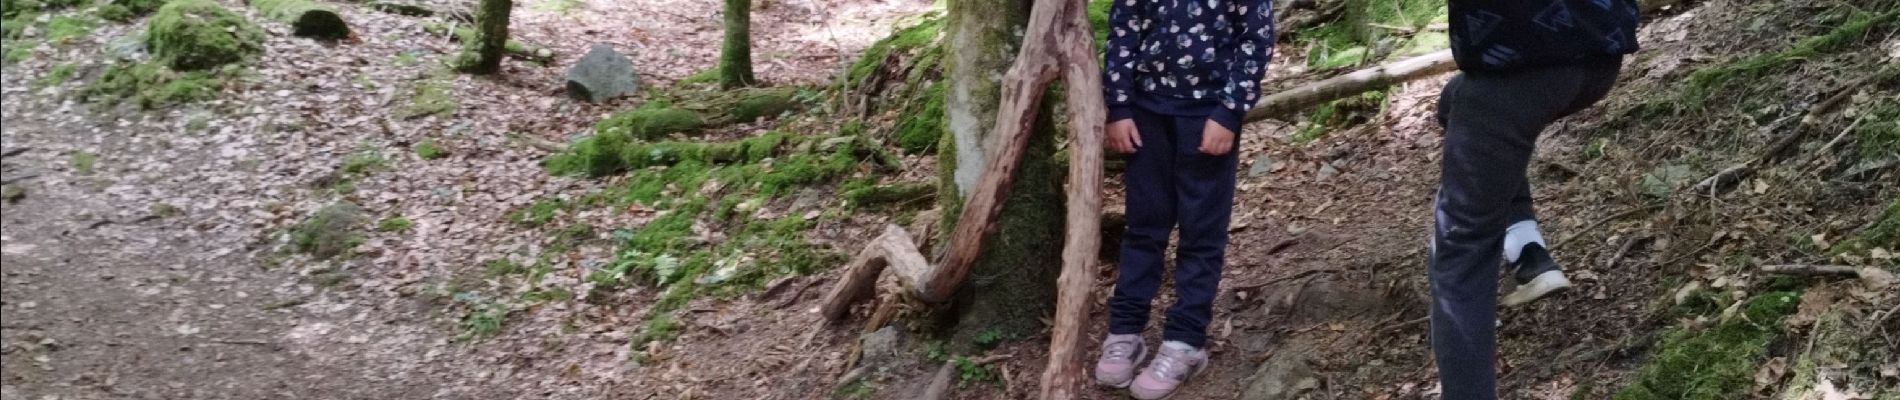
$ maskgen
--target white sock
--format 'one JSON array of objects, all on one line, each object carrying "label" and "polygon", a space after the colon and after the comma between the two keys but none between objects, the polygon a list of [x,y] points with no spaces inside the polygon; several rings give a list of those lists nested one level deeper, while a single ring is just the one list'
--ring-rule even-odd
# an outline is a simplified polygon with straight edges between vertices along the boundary
[{"label": "white sock", "polygon": [[1545,242],[1535,220],[1523,220],[1508,227],[1503,241],[1504,245],[1503,251],[1507,262],[1517,262],[1525,246],[1534,243],[1544,247]]},{"label": "white sock", "polygon": [[1192,346],[1179,341],[1164,341],[1161,345],[1165,348],[1170,348],[1178,350],[1182,350],[1199,351],[1199,349]]}]

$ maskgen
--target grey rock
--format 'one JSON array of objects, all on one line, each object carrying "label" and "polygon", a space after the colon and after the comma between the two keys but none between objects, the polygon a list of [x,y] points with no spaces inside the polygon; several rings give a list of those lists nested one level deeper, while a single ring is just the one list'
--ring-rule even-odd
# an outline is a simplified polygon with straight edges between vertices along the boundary
[{"label": "grey rock", "polygon": [[887,326],[870,334],[864,335],[861,339],[860,347],[862,352],[861,365],[871,368],[878,368],[886,366],[899,358],[899,352],[902,340],[901,331],[894,326]]},{"label": "grey rock", "polygon": [[[106,53],[114,59],[128,61],[142,61],[149,57],[143,34],[128,34],[110,40],[106,46]],[[144,32],[140,28],[137,32]]]},{"label": "grey rock", "polygon": [[1262,154],[1254,160],[1249,172],[1249,177],[1259,177],[1268,175],[1272,172],[1273,162],[1268,154]]},{"label": "grey rock", "polygon": [[[1250,383],[1240,397],[1241,400],[1280,400],[1295,399],[1303,392],[1317,388],[1318,382],[1316,375],[1309,365],[1306,354],[1295,351],[1279,351],[1262,364],[1250,379]],[[1290,346],[1283,346],[1282,350],[1292,350]]]},{"label": "grey rock", "polygon": [[598,103],[634,94],[639,90],[639,83],[632,61],[616,51],[609,44],[595,44],[578,62],[567,71],[565,80],[569,96],[577,100]]},{"label": "grey rock", "polygon": [[1316,182],[1322,182],[1326,181],[1337,175],[1341,172],[1330,163],[1322,164],[1322,165],[1316,173]]}]

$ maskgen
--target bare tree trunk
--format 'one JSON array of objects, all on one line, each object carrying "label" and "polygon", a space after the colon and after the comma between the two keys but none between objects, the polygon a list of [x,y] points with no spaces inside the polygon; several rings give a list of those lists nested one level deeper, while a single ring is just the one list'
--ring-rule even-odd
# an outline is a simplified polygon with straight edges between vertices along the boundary
[{"label": "bare tree trunk", "polygon": [[457,63],[457,69],[463,72],[480,75],[494,74],[500,71],[500,62],[505,54],[509,35],[509,23],[513,0],[481,0],[477,17],[477,40],[472,43],[463,43],[466,49]]},{"label": "bare tree trunk", "polygon": [[719,68],[720,83],[722,88],[729,89],[753,85],[757,82],[752,68],[750,38],[750,16],[751,0],[725,0],[724,19],[724,39]]}]

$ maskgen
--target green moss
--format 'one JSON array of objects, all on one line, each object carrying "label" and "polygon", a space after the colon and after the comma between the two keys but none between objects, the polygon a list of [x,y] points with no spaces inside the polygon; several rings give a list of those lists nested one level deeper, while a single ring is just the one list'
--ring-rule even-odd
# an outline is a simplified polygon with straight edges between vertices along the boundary
[{"label": "green moss", "polygon": [[1863,254],[1875,248],[1884,248],[1890,251],[1897,250],[1896,244],[1900,244],[1900,198],[1889,202],[1880,216],[1871,226],[1854,234],[1831,249],[1834,253]]},{"label": "green moss", "polygon": [[1667,334],[1657,347],[1657,351],[1639,372],[1630,385],[1618,391],[1613,398],[1621,400],[1679,399],[1684,400],[1710,400],[1742,398],[1747,396],[1754,383],[1752,377],[1767,348],[1782,331],[1781,320],[1794,310],[1799,301],[1799,292],[1785,291],[1766,293],[1751,299],[1737,317],[1704,330],[1681,328]]},{"label": "green moss", "polygon": [[468,339],[492,337],[500,333],[511,310],[505,305],[497,303],[483,303],[474,305],[472,310],[463,318],[461,325],[464,332],[462,339]]},{"label": "green moss", "polygon": [[96,162],[96,155],[92,153],[81,151],[73,152],[70,160],[71,166],[76,174],[81,175],[93,175]]},{"label": "green moss", "polygon": [[927,154],[936,150],[941,135],[947,130],[944,124],[946,95],[945,90],[947,83],[938,82],[931,85],[918,97],[912,99],[913,109],[904,112],[894,128],[896,141],[900,149],[909,154]]},{"label": "green moss", "polygon": [[558,175],[581,175],[598,177],[651,166],[668,166],[689,161],[707,164],[720,164],[736,162],[757,162],[773,156],[786,148],[791,136],[778,132],[769,132],[760,136],[735,142],[717,143],[684,142],[672,141],[652,143],[635,142],[620,130],[609,130],[576,142],[566,151],[550,158],[545,164],[551,173]]},{"label": "green moss", "polygon": [[1701,68],[1691,74],[1681,94],[1682,101],[1692,109],[1698,109],[1717,92],[1737,82],[1753,82],[1784,67],[1808,60],[1816,56],[1846,49],[1880,35],[1869,35],[1877,28],[1885,30],[1893,27],[1896,17],[1900,17],[1900,11],[1889,11],[1881,14],[1856,13],[1849,16],[1846,21],[1824,34],[1803,39],[1790,48],[1780,52],[1750,56],[1733,62]]},{"label": "green moss", "polygon": [[51,19],[46,26],[45,36],[49,42],[64,43],[91,35],[98,26],[98,21],[83,15],[60,15]]},{"label": "green moss", "polygon": [[543,225],[551,221],[568,206],[566,202],[558,199],[544,199],[536,202],[522,209],[510,213],[507,219],[514,223],[532,226]]},{"label": "green moss", "polygon": [[117,22],[128,22],[132,19],[149,14],[166,4],[166,0],[112,0],[99,9],[99,15],[104,19]]},{"label": "green moss", "polygon": [[875,43],[864,51],[860,58],[849,67],[846,77],[847,86],[855,86],[871,74],[878,71],[892,52],[906,52],[924,47],[935,43],[943,30],[945,19],[940,16],[930,16],[916,24],[899,30],[893,34]]},{"label": "green moss", "polygon": [[673,315],[668,311],[667,313],[658,313],[651,315],[643,326],[638,338],[634,340],[633,344],[638,347],[650,342],[669,342],[678,336],[681,327]]},{"label": "green moss", "polygon": [[291,229],[290,238],[293,250],[311,255],[319,260],[331,258],[348,253],[364,240],[361,231],[365,222],[362,209],[354,204],[347,202],[339,202],[323,208]]},{"label": "green moss", "polygon": [[[1900,98],[1889,97],[1870,106],[1863,122],[1856,130],[1857,142],[1860,148],[1860,158],[1864,160],[1874,160],[1890,157],[1900,157]],[[1900,75],[1900,67],[1888,66],[1886,72],[1889,80],[1896,79],[1895,75]]]},{"label": "green moss", "polygon": [[43,77],[35,81],[35,86],[44,87],[60,85],[71,79],[76,72],[76,65],[67,63],[55,66]]},{"label": "green moss", "polygon": [[386,168],[386,162],[382,155],[378,152],[372,150],[357,153],[345,158],[339,170],[343,174],[350,177],[360,177],[380,171]]},{"label": "green moss", "polygon": [[323,4],[307,0],[249,0],[248,4],[257,10],[263,16],[291,24],[294,36],[331,40],[346,38],[350,33],[349,28],[333,8]]},{"label": "green moss", "polygon": [[27,191],[22,185],[16,185],[10,184],[0,188],[0,200],[8,204],[13,204],[18,202],[23,199],[27,195]]},{"label": "green moss", "polygon": [[519,263],[509,259],[502,258],[500,259],[492,259],[483,263],[483,267],[487,276],[495,278],[510,276],[526,273],[528,269]]},{"label": "green moss", "polygon": [[406,232],[410,230],[414,227],[414,223],[405,217],[399,216],[383,219],[378,225],[377,230],[381,232]]},{"label": "green moss", "polygon": [[264,35],[261,30],[242,17],[209,0],[173,0],[160,8],[151,20],[146,37],[147,47],[156,61],[175,69],[185,71],[204,70],[244,61],[263,52]]},{"label": "green moss", "polygon": [[716,68],[699,71],[676,82],[676,86],[683,87],[694,87],[718,82],[720,69]]},{"label": "green moss", "polygon": [[1095,30],[1094,36],[1096,43],[1095,49],[1099,49],[1106,48],[1106,42],[1110,29],[1109,15],[1114,3],[1114,0],[1090,0],[1087,13],[1090,24]]},{"label": "green moss", "polygon": [[436,160],[449,156],[449,152],[432,140],[426,140],[415,145],[413,150],[418,157],[425,160]]},{"label": "green moss", "polygon": [[705,122],[699,114],[685,109],[667,107],[651,109],[640,109],[616,114],[595,124],[596,135],[616,135],[631,139],[650,140],[662,139],[671,134],[695,131],[702,127]]},{"label": "green moss", "polygon": [[414,95],[409,106],[398,115],[403,118],[411,119],[437,115],[452,115],[459,107],[459,103],[453,95],[449,80],[438,77],[418,83],[414,88]]},{"label": "green moss", "polygon": [[88,101],[111,100],[136,100],[141,107],[151,109],[169,105],[214,99],[225,84],[224,76],[233,75],[228,71],[176,71],[155,63],[140,63],[136,64],[114,64],[107,67],[81,94],[82,99]]},{"label": "green moss", "polygon": [[737,97],[731,109],[731,115],[736,122],[749,122],[762,118],[773,118],[793,109],[798,105],[794,98],[797,88],[754,88],[734,91],[732,94]]},{"label": "green moss", "polygon": [[9,40],[4,43],[5,48],[4,61],[7,64],[14,64],[33,57],[33,44]]},{"label": "green moss", "polygon": [[[1346,68],[1377,61],[1374,57],[1433,50],[1444,47],[1445,36],[1430,32],[1404,37],[1398,32],[1378,25],[1420,28],[1435,22],[1442,22],[1446,14],[1445,0],[1347,0],[1338,21],[1312,27],[1295,33],[1298,42],[1308,49],[1308,65],[1317,70]],[[1397,51],[1374,51],[1374,49],[1390,47]]]},{"label": "green moss", "polygon": [[1364,122],[1382,111],[1388,92],[1382,90],[1369,92],[1356,96],[1321,104],[1308,113],[1308,121],[1297,130],[1291,139],[1295,143],[1308,143],[1325,137],[1336,130]]},{"label": "green moss", "polygon": [[851,189],[844,192],[844,196],[852,205],[860,207],[880,207],[884,206],[907,207],[919,207],[931,205],[936,195],[935,183],[902,183],[900,184],[870,186]]}]

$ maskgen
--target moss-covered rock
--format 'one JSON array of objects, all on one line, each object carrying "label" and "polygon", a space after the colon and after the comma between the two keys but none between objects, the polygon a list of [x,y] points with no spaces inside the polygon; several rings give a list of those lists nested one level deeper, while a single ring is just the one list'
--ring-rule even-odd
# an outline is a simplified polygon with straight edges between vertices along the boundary
[{"label": "moss-covered rock", "polygon": [[871,74],[878,71],[888,57],[894,52],[907,52],[928,46],[936,42],[941,35],[945,20],[939,15],[933,15],[914,25],[902,29],[867,48],[858,60],[849,67],[846,77],[847,87],[855,87]]},{"label": "moss-covered rock", "polygon": [[168,105],[200,101],[215,98],[222,88],[225,81],[220,74],[213,71],[177,71],[155,63],[140,63],[132,64],[122,63],[110,65],[80,93],[81,99],[86,101],[135,100],[141,108],[152,109]]},{"label": "moss-covered rock", "polygon": [[98,14],[101,18],[111,21],[123,23],[151,13],[165,4],[166,0],[112,0],[99,8]]},{"label": "moss-covered rock", "polygon": [[292,25],[295,36],[329,40],[343,39],[350,35],[350,30],[347,24],[333,8],[323,4],[307,0],[250,0],[249,4],[263,15]]},{"label": "moss-covered rock", "polygon": [[156,60],[174,69],[185,71],[204,70],[244,61],[262,52],[264,37],[262,31],[243,17],[209,0],[175,0],[160,8],[150,22],[147,34],[147,46]]},{"label": "moss-covered rock", "polygon": [[366,214],[358,205],[345,201],[324,207],[291,229],[290,238],[293,250],[310,255],[318,259],[327,259],[346,254],[362,242],[368,219]]},{"label": "moss-covered rock", "polygon": [[544,165],[555,175],[581,175],[599,177],[634,169],[690,162],[705,164],[721,164],[741,162],[757,162],[775,156],[798,144],[812,139],[773,132],[739,141],[715,143],[669,141],[650,143],[635,141],[625,133],[614,131],[600,133],[575,143],[565,152],[551,157]]}]

